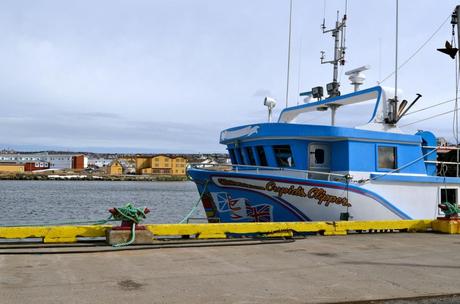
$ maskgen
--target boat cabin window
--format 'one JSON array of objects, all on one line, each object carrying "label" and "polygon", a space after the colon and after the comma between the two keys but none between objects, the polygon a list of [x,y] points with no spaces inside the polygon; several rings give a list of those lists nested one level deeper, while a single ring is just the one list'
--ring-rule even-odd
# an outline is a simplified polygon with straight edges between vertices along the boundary
[{"label": "boat cabin window", "polygon": [[236,155],[237,163],[241,165],[244,165],[244,157],[243,157],[241,149],[237,148],[235,150]]},{"label": "boat cabin window", "polygon": [[455,205],[456,204],[458,204],[457,195],[457,188],[441,188],[440,190],[440,194],[441,198],[440,203],[448,202]]},{"label": "boat cabin window", "polygon": [[396,147],[384,146],[378,146],[378,169],[396,169]]},{"label": "boat cabin window", "polygon": [[323,164],[325,160],[325,151],[323,149],[318,148],[314,150],[315,162],[317,164]]},{"label": "boat cabin window", "polygon": [[259,158],[260,164],[260,166],[268,166],[268,163],[266,158],[265,151],[263,146],[257,146],[256,149],[257,154]]},{"label": "boat cabin window", "polygon": [[289,145],[275,145],[277,146],[273,146],[273,148],[278,167],[294,167],[294,161],[292,155],[291,149]]},{"label": "boat cabin window", "polygon": [[234,149],[228,149],[229,153],[229,156],[231,160],[232,164],[236,164],[237,162],[235,155]]},{"label": "boat cabin window", "polygon": [[253,151],[251,147],[246,147],[246,152],[248,156],[249,164],[250,165],[256,165],[256,163],[253,153]]}]

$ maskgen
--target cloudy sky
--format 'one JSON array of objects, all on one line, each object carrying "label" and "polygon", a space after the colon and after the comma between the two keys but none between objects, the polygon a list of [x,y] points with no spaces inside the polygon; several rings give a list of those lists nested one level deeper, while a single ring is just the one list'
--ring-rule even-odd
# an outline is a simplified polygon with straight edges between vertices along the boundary
[{"label": "cloudy sky", "polygon": [[[265,95],[278,99],[277,114],[285,105],[289,4],[289,0],[210,0],[40,1],[5,0],[0,2],[0,149],[8,147],[25,150],[52,148],[75,150],[130,152],[223,152],[225,148],[218,143],[219,133],[222,129],[243,124],[266,121],[266,110],[262,103]],[[455,67],[452,59],[435,51],[450,39],[451,29],[448,17],[458,1],[422,0],[418,1],[400,0],[400,63],[408,58],[447,20],[440,30],[413,59],[399,71],[399,86],[409,101],[419,92],[423,96],[415,110],[455,97]],[[300,100],[298,93],[331,81],[332,66],[319,64],[320,51],[325,49],[327,60],[332,54],[332,41],[330,35],[323,35],[320,29],[326,5],[326,25],[332,26],[338,9],[343,12],[345,1],[311,1],[293,0],[290,88],[289,105],[296,105]],[[394,1],[348,0],[347,65],[343,71],[367,64],[373,68],[367,72],[366,86],[373,86],[394,70]],[[452,113],[408,127],[403,129],[411,134],[418,129],[433,130],[440,136],[452,138]],[[454,108],[451,102],[404,118],[402,125]],[[343,93],[352,90],[344,75],[341,79]],[[382,85],[393,86],[395,80],[392,76]]]}]

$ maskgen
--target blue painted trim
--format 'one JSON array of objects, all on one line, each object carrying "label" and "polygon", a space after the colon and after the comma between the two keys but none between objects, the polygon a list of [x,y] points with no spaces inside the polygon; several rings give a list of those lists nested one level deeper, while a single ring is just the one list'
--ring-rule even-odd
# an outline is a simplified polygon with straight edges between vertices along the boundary
[{"label": "blue painted trim", "polygon": [[280,122],[280,118],[282,117],[283,113],[306,108],[315,107],[322,105],[339,101],[352,97],[366,94],[375,91],[378,93],[378,98],[380,97],[382,89],[380,86],[376,86],[370,88],[347,94],[335,97],[329,98],[315,102],[310,103],[302,105],[286,108],[282,110],[279,116],[278,122]]},{"label": "blue painted trim", "polygon": [[256,175],[248,173],[222,172],[211,172],[209,171],[191,168],[188,172],[193,177],[194,173],[207,175],[207,179],[211,179],[213,177],[227,177],[229,176],[246,178],[260,180],[274,180],[280,182],[304,185],[324,187],[351,191],[369,197],[403,219],[413,219],[407,214],[398,208],[380,195],[374,192],[355,185],[347,185],[344,183],[330,181],[308,180],[280,176],[268,175],[261,175],[263,174]]},{"label": "blue painted trim", "polygon": [[[338,189],[346,191],[347,189],[347,185],[343,183],[327,181],[311,180],[300,180],[296,178],[284,177],[269,175],[256,175],[245,173],[240,173],[226,172],[224,175],[220,174],[211,174],[210,177],[221,176],[240,176],[246,178],[250,178],[260,180],[265,180],[269,179],[274,180],[280,182],[323,187]],[[378,194],[372,191],[363,188],[358,186],[348,184],[348,190],[369,197],[373,199],[398,216],[403,219],[412,219],[410,216],[401,210],[384,198]]]},{"label": "blue painted trim", "polygon": [[307,221],[311,221],[311,219],[301,211],[297,208],[285,200],[279,197],[273,197],[272,195],[271,199],[273,199],[280,202],[280,203],[285,205],[289,208],[295,211],[296,215],[297,216],[301,218],[302,220]]},{"label": "blue painted trim", "polygon": [[372,116],[368,122],[369,123],[373,121],[374,120],[377,113],[377,111],[381,101],[382,92],[382,88],[380,87],[379,86],[380,90],[378,91],[378,95],[377,99]]},{"label": "blue painted trim", "polygon": [[[294,206],[288,202],[280,198],[256,191],[249,189],[243,189],[238,187],[226,186],[224,187],[216,185],[216,187],[226,189],[233,189],[239,191],[246,192],[244,191],[250,192],[266,197],[269,201],[273,201],[277,204],[288,210],[292,215],[301,221],[311,221],[311,219],[298,209]],[[211,175],[210,178],[215,177],[214,175]]]},{"label": "blue painted trim", "polygon": [[231,144],[237,141],[246,142],[246,140],[264,139],[277,138],[275,139],[292,138],[297,138],[302,139],[306,137],[311,138],[318,137],[334,139],[347,139],[360,140],[383,141],[387,141],[414,144],[420,144],[422,140],[420,135],[402,134],[388,132],[367,130],[344,127],[317,125],[311,125],[287,123],[261,123],[236,127],[225,130],[226,131],[233,131],[250,126],[258,126],[258,132],[250,135],[251,136],[243,136],[226,140],[221,140],[220,144]]},{"label": "blue painted trim", "polygon": [[395,174],[387,175],[371,174],[370,176],[373,181],[393,181],[397,182],[420,183],[437,183],[442,184],[446,183],[451,184],[460,184],[460,178],[452,177],[430,176],[415,176],[393,175]]}]

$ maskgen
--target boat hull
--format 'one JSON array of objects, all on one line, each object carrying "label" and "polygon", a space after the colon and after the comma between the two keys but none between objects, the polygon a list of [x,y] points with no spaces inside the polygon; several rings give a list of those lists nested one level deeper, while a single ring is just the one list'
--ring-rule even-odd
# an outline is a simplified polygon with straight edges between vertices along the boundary
[{"label": "boat hull", "polygon": [[[418,194],[414,193],[414,189],[407,185],[402,188],[408,193],[399,192],[399,199],[391,199],[392,186],[397,187],[401,185],[377,184],[358,185],[339,182],[318,180],[227,171],[216,171],[197,169],[190,169],[188,173],[197,185],[209,222],[256,222],[315,221],[333,221],[346,219],[355,220],[375,220],[422,219],[435,218],[438,212],[436,199],[437,185],[424,185],[424,187],[416,187]],[[411,202],[410,195],[414,199],[417,195],[426,200],[422,202]]]}]

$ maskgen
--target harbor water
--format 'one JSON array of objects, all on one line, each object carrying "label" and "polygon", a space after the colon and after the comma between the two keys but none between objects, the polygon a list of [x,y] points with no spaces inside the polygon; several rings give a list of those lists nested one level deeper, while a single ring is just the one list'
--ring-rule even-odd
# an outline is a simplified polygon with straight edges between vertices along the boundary
[{"label": "harbor water", "polygon": [[[195,185],[191,182],[132,182],[110,181],[15,181],[0,181],[0,226],[40,224],[51,224],[78,221],[90,221],[104,219],[109,216],[108,209],[112,207],[120,207],[129,202],[138,207],[147,207],[152,211],[147,215],[146,223],[176,223],[183,219],[191,210],[199,198]],[[200,202],[193,218],[205,218],[205,213]]]}]

